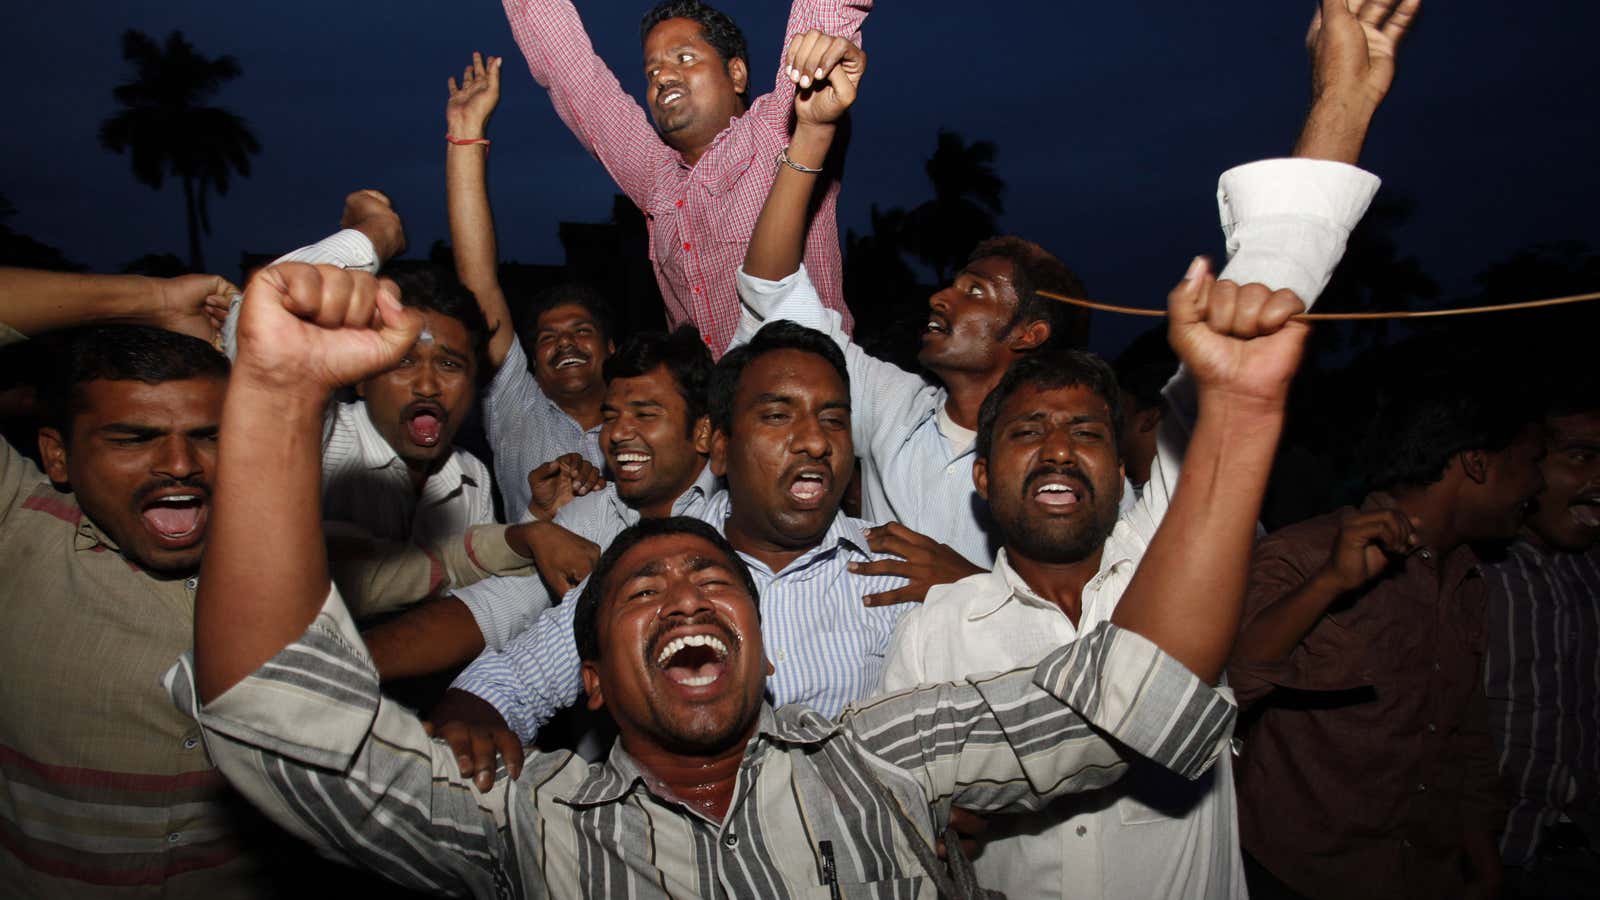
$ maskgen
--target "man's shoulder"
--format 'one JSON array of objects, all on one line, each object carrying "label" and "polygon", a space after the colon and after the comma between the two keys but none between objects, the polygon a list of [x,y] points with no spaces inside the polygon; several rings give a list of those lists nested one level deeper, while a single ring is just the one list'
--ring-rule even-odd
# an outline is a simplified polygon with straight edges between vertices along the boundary
[{"label": "man's shoulder", "polygon": [[1292,556],[1315,552],[1326,554],[1344,516],[1354,510],[1350,507],[1343,507],[1282,527],[1269,533],[1258,543],[1256,556]]}]

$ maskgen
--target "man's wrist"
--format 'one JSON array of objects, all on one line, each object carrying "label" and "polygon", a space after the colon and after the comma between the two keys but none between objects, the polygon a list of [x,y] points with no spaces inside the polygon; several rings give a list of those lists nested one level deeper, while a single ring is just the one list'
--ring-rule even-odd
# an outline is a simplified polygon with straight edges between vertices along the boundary
[{"label": "man's wrist", "polygon": [[405,245],[403,225],[397,215],[391,214],[371,216],[353,223],[349,227],[362,233],[372,244],[380,267],[402,251]]},{"label": "man's wrist", "polygon": [[447,119],[447,131],[449,136],[460,139],[473,140],[486,137],[486,122],[470,122],[451,119]]},{"label": "man's wrist", "polygon": [[788,156],[792,161],[808,168],[822,168],[830,149],[837,127],[832,124],[798,123],[788,148]]},{"label": "man's wrist", "polygon": [[1294,157],[1329,160],[1353,165],[1357,163],[1373,117],[1376,112],[1377,104],[1359,94],[1347,92],[1331,92],[1320,96],[1314,101],[1296,145]]},{"label": "man's wrist", "polygon": [[283,428],[290,429],[312,422],[320,424],[333,388],[320,388],[254,362],[242,353],[232,366],[228,384],[229,406],[244,406],[263,415],[268,414],[279,417]]}]

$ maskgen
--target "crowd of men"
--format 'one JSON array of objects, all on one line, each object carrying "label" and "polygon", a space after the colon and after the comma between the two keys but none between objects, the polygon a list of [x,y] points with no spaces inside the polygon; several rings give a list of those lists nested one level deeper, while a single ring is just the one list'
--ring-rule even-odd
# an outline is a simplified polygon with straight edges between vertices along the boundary
[{"label": "crowd of men", "polygon": [[[929,303],[915,372],[872,357],[852,341],[850,306],[884,301],[843,295],[836,215],[841,126],[867,78],[860,38],[871,0],[795,0],[773,90],[751,99],[752,65],[734,20],[696,0],[664,0],[642,20],[646,111],[595,54],[571,0],[506,0],[517,45],[565,123],[644,213],[670,331],[621,333],[599,293],[578,284],[516,299],[500,287],[486,161],[503,60],[477,54],[448,92],[445,172],[455,266],[387,271],[406,239],[391,198],[370,188],[349,195],[336,230],[252,274],[244,290],[210,274],[162,280],[0,269],[0,344],[48,341],[36,447],[6,445],[0,466],[7,689],[0,698],[0,884],[23,897],[282,896],[310,889],[497,897],[1569,897],[1592,891],[1600,855],[1600,392],[1571,375],[1514,395],[1485,377],[1418,377],[1385,402],[1362,502],[1267,534],[1258,521],[1315,304],[1380,183],[1356,164],[1420,0],[1321,0],[1309,33],[1313,99],[1291,158],[1257,160],[1222,174],[1217,196],[1230,259],[1220,273],[1196,256],[1167,297],[1168,327],[1111,364],[1078,347],[1087,312],[1041,294],[1085,295],[1069,266],[1024,236],[986,239]],[[455,441],[477,405],[492,459],[484,462]]]}]

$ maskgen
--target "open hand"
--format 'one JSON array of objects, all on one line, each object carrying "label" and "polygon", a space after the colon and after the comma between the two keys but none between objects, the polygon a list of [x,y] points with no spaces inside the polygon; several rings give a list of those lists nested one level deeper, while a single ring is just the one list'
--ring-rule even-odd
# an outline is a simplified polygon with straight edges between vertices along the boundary
[{"label": "open hand", "polygon": [[605,488],[606,482],[599,469],[575,451],[544,463],[530,471],[527,480],[530,490],[529,512],[536,521],[552,521],[558,511],[573,499]]},{"label": "open hand", "polygon": [[486,59],[481,53],[473,52],[472,64],[464,68],[459,85],[453,76],[448,81],[449,97],[446,108],[447,127],[450,135],[458,138],[471,139],[483,137],[489,120],[498,103],[500,92],[500,75],[503,58],[491,56]]},{"label": "open hand", "polygon": [[520,776],[525,754],[523,743],[492,705],[473,694],[457,689],[449,689],[430,713],[430,721],[423,722],[424,729],[429,736],[447,743],[456,757],[459,772],[463,777],[472,778],[480,791],[487,792],[494,785],[497,755],[504,760],[509,776],[514,779]]},{"label": "open hand", "polygon": [[1216,281],[1204,256],[1193,261],[1185,279],[1169,295],[1169,340],[1181,362],[1191,370],[1201,391],[1226,395],[1232,403],[1246,402],[1254,410],[1281,412],[1286,402],[1289,384],[1299,364],[1310,326],[1291,317],[1305,311],[1304,303],[1290,290],[1273,291],[1261,284],[1239,286],[1229,281]]},{"label": "open hand", "polygon": [[283,263],[260,271],[246,289],[239,322],[239,350],[232,377],[289,393],[310,391],[325,396],[331,390],[394,367],[414,343],[422,327],[422,316],[401,306],[395,286],[366,273],[325,265]]},{"label": "open hand", "polygon": [[1383,100],[1393,82],[1397,47],[1415,19],[1422,0],[1322,0],[1308,30],[1307,45],[1312,61],[1314,98],[1341,95],[1359,97],[1374,108]]},{"label": "open hand", "polygon": [[866,53],[847,38],[832,36],[817,30],[812,30],[792,38],[785,59],[785,70],[797,87],[795,109],[797,125],[832,125],[838,122],[854,102],[866,65]]},{"label": "open hand", "polygon": [[858,574],[899,576],[908,579],[908,584],[896,589],[863,597],[864,604],[869,607],[884,606],[907,602],[922,602],[931,586],[951,583],[982,571],[950,547],[894,521],[866,530],[870,550],[876,553],[891,554],[898,557],[850,564],[850,570]]}]

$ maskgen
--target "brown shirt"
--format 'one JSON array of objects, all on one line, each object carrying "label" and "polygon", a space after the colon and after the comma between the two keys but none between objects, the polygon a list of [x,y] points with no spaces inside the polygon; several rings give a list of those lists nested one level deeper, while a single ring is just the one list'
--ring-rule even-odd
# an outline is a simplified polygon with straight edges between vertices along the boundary
[{"label": "brown shirt", "polygon": [[[1369,586],[1335,602],[1288,657],[1272,665],[1231,665],[1228,673],[1242,707],[1244,748],[1238,779],[1241,842],[1246,851],[1291,888],[1310,897],[1452,897],[1463,891],[1462,838],[1465,828],[1491,833],[1503,822],[1504,799],[1488,735],[1482,673],[1485,638],[1485,589],[1472,551],[1462,547],[1442,560],[1425,547]],[[1295,592],[1328,560],[1343,510],[1280,530],[1264,539],[1256,550],[1243,623]],[[1362,504],[1363,511],[1393,505],[1387,496],[1375,493]]]},{"label": "brown shirt", "polygon": [[[191,646],[196,578],[158,578],[132,564],[78,506],[73,494],[59,490],[9,444],[0,443],[0,654],[4,682],[0,704],[0,894],[34,897],[228,897],[273,895],[284,878],[303,878],[309,853],[252,812],[215,771],[195,721],[177,710],[160,682],[164,672]],[[420,598],[422,594],[527,564],[506,547],[498,526],[484,526],[430,549],[342,538],[338,582],[364,594],[370,612],[389,608],[396,597]]]}]

